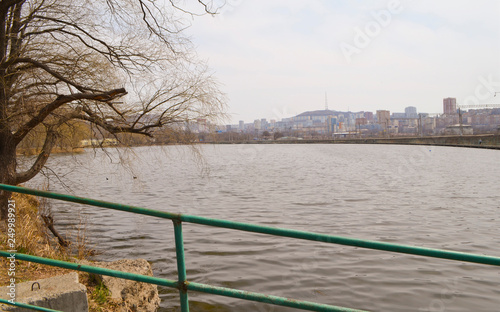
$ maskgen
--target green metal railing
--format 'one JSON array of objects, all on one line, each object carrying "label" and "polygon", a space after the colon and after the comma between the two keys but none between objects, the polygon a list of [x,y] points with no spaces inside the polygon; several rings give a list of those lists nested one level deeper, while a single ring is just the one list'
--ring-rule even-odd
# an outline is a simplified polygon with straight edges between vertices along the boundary
[{"label": "green metal railing", "polygon": [[[16,259],[92,273],[174,288],[179,289],[181,311],[189,311],[188,291],[194,291],[289,307],[312,311],[362,311],[347,308],[305,301],[301,301],[287,298],[191,282],[187,281],[183,241],[182,223],[184,222],[263,234],[322,242],[415,255],[468,262],[490,265],[500,266],[500,258],[489,256],[444,250],[434,249],[372,241],[287,229],[223,220],[183,214],[176,214],[132,206],[49,192],[8,185],[0,184],[0,190],[15,192],[50,198],[71,202],[168,219],[173,221],[176,251],[178,277],[177,281],[101,268],[22,254],[15,254]],[[8,258],[11,254],[5,251],[0,251],[0,256]]]},{"label": "green metal railing", "polygon": [[62,312],[64,311],[55,310],[47,308],[35,306],[27,304],[16,302],[12,302],[12,303],[9,301],[4,299],[0,299],[0,303],[1,303],[18,307],[23,308],[25,308],[38,311],[53,312]]}]

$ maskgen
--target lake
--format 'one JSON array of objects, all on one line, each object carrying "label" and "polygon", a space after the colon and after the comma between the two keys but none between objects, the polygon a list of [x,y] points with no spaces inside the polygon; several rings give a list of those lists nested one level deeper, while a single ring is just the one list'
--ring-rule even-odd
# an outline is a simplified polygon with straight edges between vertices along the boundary
[{"label": "lake", "polygon": [[[500,151],[446,147],[384,145],[284,144],[238,145],[203,145],[196,149],[184,146],[144,147],[87,152],[76,155],[54,155],[47,164],[59,177],[60,181],[50,174],[50,190],[154,209],[364,239],[500,256]],[[247,233],[184,223],[184,232],[188,280],[198,282],[371,311],[498,311],[500,306],[500,271],[497,267],[414,256]],[[86,234],[101,254],[96,258],[108,261],[126,258],[144,258],[153,263],[155,276],[177,280],[172,222],[152,217],[131,215],[127,213],[52,201],[56,225],[60,229],[73,229],[82,219],[86,224]],[[293,311],[291,309],[190,292],[191,311]],[[177,290],[161,288],[162,311],[179,311]],[[44,178],[38,177],[30,186],[39,187]]]}]

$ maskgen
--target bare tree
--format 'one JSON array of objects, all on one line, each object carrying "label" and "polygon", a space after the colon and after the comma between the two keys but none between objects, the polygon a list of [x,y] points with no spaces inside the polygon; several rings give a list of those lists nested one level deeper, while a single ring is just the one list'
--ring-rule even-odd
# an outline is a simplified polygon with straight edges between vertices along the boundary
[{"label": "bare tree", "polygon": [[[79,121],[92,125],[96,130],[111,134],[130,133],[151,136],[155,129],[190,121],[196,118],[213,119],[223,115],[224,97],[203,62],[198,61],[191,44],[183,35],[184,23],[183,14],[195,14],[178,6],[175,1],[132,0],[0,0],[0,183],[15,185],[32,179],[44,166],[60,134],[61,127]],[[19,172],[16,156],[16,148],[36,129],[44,128],[44,143],[38,156],[26,171]],[[0,219],[5,219],[9,192],[0,192]],[[214,11],[208,2],[193,0],[201,11],[210,13]]]}]

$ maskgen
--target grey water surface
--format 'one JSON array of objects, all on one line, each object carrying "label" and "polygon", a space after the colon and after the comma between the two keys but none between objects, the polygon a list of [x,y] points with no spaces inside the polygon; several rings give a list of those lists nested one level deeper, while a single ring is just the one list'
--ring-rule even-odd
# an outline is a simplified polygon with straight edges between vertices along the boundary
[{"label": "grey water surface", "polygon": [[[77,155],[53,155],[48,165],[66,185],[51,176],[49,190],[154,209],[357,238],[490,255],[500,257],[500,151],[446,147],[382,145],[268,145],[251,145],[202,145],[196,150],[186,146],[144,147],[87,152]],[[247,233],[184,223],[184,232],[188,280],[203,283],[371,311],[500,311],[500,268],[489,266],[414,256]],[[144,258],[152,262],[155,276],[176,280],[176,266],[172,221],[121,212],[52,201],[57,227],[72,230],[82,219],[87,223],[86,234],[100,253],[98,260],[112,260],[126,258]],[[291,309],[190,292],[191,311],[296,311]],[[178,293],[174,290],[161,287],[162,311],[179,311]],[[31,186],[40,186],[43,180],[40,176]]]}]

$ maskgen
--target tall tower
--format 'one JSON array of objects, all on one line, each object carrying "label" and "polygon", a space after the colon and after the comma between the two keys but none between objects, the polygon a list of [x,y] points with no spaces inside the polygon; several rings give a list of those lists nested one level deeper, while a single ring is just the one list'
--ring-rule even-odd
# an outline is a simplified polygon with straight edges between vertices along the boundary
[{"label": "tall tower", "polygon": [[328,107],[327,96],[327,92],[325,92],[325,110],[329,110]]},{"label": "tall tower", "polygon": [[443,99],[443,111],[445,115],[450,115],[457,114],[456,102],[456,98],[447,98]]}]

